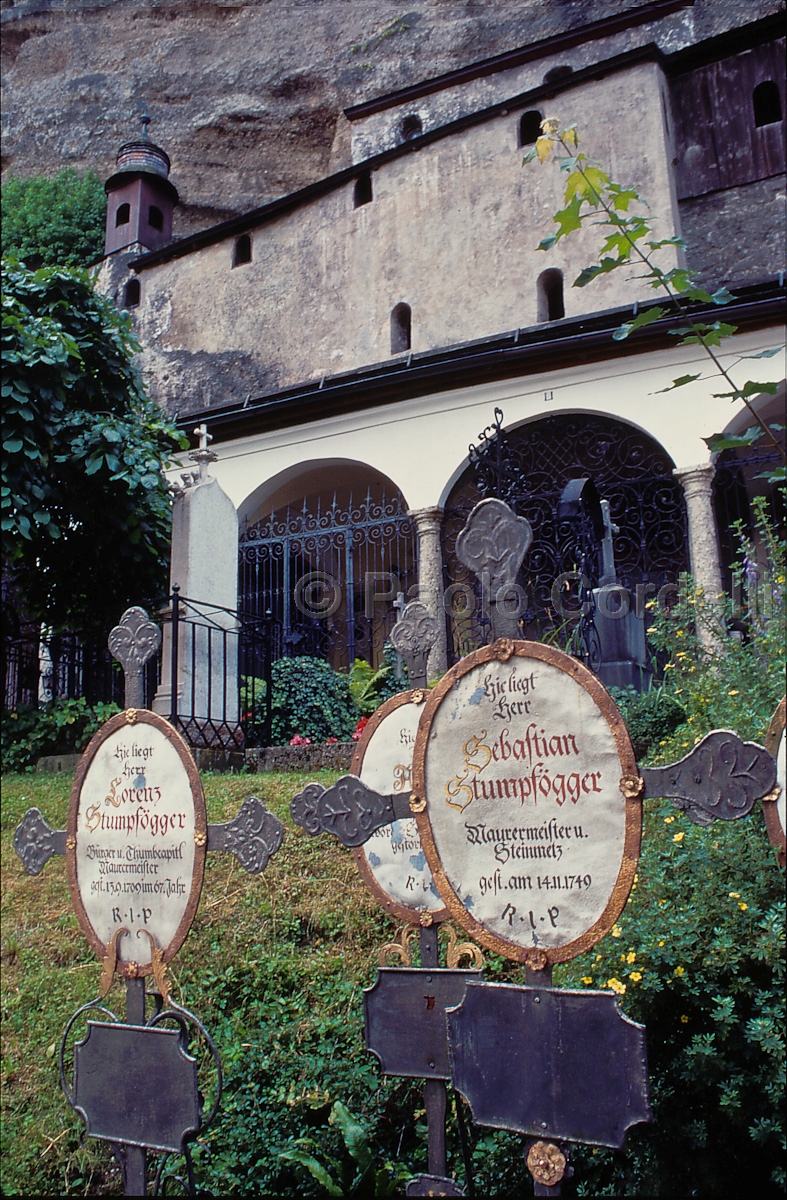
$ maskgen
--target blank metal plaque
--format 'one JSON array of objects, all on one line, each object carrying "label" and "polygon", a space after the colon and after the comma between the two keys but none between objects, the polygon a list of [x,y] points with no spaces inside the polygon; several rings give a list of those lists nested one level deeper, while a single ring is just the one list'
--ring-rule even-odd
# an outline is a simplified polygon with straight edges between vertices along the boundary
[{"label": "blank metal plaque", "polygon": [[146,1148],[181,1153],[185,1138],[199,1129],[199,1109],[196,1060],[183,1051],[179,1030],[89,1021],[87,1036],[74,1048],[74,1106],[86,1122],[88,1136]]},{"label": "blank metal plaque", "polygon": [[367,1048],[379,1058],[383,1074],[409,1077],[450,1079],[445,1013],[445,1009],[460,1004],[468,982],[481,979],[480,971],[438,968],[380,968],[374,986],[364,990],[365,1037]]},{"label": "blank metal plaque", "polygon": [[616,996],[608,992],[537,988],[469,982],[462,1004],[446,1013],[453,1084],[468,1100],[476,1124],[538,1136],[620,1148],[629,1126],[653,1119],[649,1102],[644,1027],[629,1020],[619,1009]]}]

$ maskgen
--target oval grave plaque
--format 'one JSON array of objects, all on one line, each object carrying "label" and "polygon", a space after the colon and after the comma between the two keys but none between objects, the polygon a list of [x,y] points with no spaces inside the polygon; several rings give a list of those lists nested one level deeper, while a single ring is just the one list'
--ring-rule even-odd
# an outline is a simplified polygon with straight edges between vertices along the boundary
[{"label": "oval grave plaque", "polygon": [[[353,850],[360,873],[380,904],[399,919],[418,925],[426,913],[430,914],[433,921],[444,921],[449,914],[434,884],[421,843],[415,816],[408,819],[400,819],[378,829],[367,842]],[[427,692],[420,688],[397,694],[382,704],[371,717],[356,748],[350,771],[378,793],[410,792],[412,785],[412,761],[417,729]]]},{"label": "oval grave plaque", "polygon": [[118,930],[128,930],[116,943],[119,972],[131,977],[151,974],[153,945],[163,952],[163,962],[170,962],[188,933],[200,897],[207,841],[205,802],[198,772],[185,742],[170,724],[152,711],[129,709],[110,719],[93,738],[80,761],[71,794],[66,843],[67,870],[72,902],[80,925],[92,948],[102,959]]},{"label": "oval grave plaque", "polygon": [[764,799],[762,803],[763,813],[770,842],[777,849],[779,865],[785,867],[785,852],[786,840],[785,836],[787,803],[787,750],[785,726],[785,711],[787,707],[787,700],[783,698],[773,715],[766,735],[765,746],[777,763],[777,783],[780,790],[775,800]]},{"label": "oval grave plaque", "polygon": [[620,712],[596,677],[569,655],[546,645],[504,639],[470,654],[447,673],[427,699],[419,726],[415,756],[413,803],[426,856],[438,889],[451,913],[483,946],[538,969],[570,959],[593,946],[616,921],[629,894],[640,852],[642,788],[629,736]]}]

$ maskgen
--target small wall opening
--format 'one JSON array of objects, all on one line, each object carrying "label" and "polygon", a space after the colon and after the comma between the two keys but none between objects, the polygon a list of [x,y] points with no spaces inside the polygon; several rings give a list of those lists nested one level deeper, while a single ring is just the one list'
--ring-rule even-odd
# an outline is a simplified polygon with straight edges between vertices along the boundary
[{"label": "small wall opening", "polygon": [[124,307],[127,308],[138,306],[140,302],[140,281],[135,278],[130,280],[125,284],[124,293]]},{"label": "small wall opening", "polygon": [[547,84],[557,83],[567,79],[573,74],[573,67],[567,64],[562,64],[554,67],[547,72],[543,78],[542,83]]},{"label": "small wall opening", "polygon": [[753,102],[755,126],[759,127],[770,124],[781,122],[782,118],[782,110],[781,99],[778,86],[773,80],[766,80],[757,85],[753,92]]},{"label": "small wall opening", "polygon": [[252,262],[252,250],[251,237],[247,234],[243,234],[236,239],[233,249],[232,268]]},{"label": "small wall opening", "polygon": [[537,319],[539,323],[558,320],[565,316],[563,285],[563,274],[559,269],[551,268],[541,273],[537,282]]},{"label": "small wall opening", "polygon": [[541,128],[542,114],[536,110],[529,110],[522,115],[519,124],[519,144],[521,147],[534,144],[541,133]]},{"label": "small wall opening", "polygon": [[357,208],[371,202],[373,198],[371,173],[367,171],[358,176],[355,182],[354,193],[354,207]]},{"label": "small wall opening", "polygon": [[396,354],[411,349],[411,310],[409,305],[400,302],[392,311],[390,320],[391,338],[391,353]]},{"label": "small wall opening", "polygon": [[124,203],[118,206],[118,208],[116,213],[115,224],[117,228],[130,222],[130,207],[129,203]]},{"label": "small wall opening", "polygon": [[158,231],[163,231],[164,223],[163,211],[155,205],[150,205],[148,211],[148,226]]},{"label": "small wall opening", "polygon": [[403,118],[400,127],[400,142],[406,142],[420,135],[423,131],[423,127],[421,119],[418,114],[409,114]]}]

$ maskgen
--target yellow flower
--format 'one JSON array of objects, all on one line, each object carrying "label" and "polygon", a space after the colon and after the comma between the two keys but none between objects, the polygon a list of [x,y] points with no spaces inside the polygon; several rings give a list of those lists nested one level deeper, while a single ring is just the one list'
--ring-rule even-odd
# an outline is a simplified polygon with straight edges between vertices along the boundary
[{"label": "yellow flower", "polygon": [[612,937],[618,938],[621,936],[622,932],[621,928],[617,924],[612,927],[611,933]]},{"label": "yellow flower", "polygon": [[676,978],[681,978],[685,973],[685,969],[682,965],[675,968],[674,974]]},{"label": "yellow flower", "polygon": [[729,898],[736,899],[740,899],[740,893],[734,892],[730,892],[729,894]]},{"label": "yellow flower", "polygon": [[641,981],[642,977],[642,973],[638,971],[633,972],[629,973],[629,977],[632,981],[637,982]]},{"label": "yellow flower", "polygon": [[620,982],[620,981],[613,977],[607,981],[606,986],[615,992],[616,994],[621,995],[625,994],[626,990],[626,985]]},{"label": "yellow flower", "polygon": [[626,956],[626,961],[629,965],[636,961],[636,952],[630,951]]},{"label": "yellow flower", "polygon": [[599,963],[602,959],[602,955],[598,953],[595,957],[595,961]]},{"label": "yellow flower", "polygon": [[681,637],[685,634],[683,630],[677,630],[676,633],[676,637]]},{"label": "yellow flower", "polygon": [[675,820],[674,816],[669,816],[665,818],[664,819],[665,823],[671,823]]},{"label": "yellow flower", "polygon": [[662,947],[665,945],[665,941],[664,940],[660,940],[658,943],[659,948],[660,947]]},{"label": "yellow flower", "polygon": [[680,1020],[682,1024],[686,1024],[689,1022],[689,1018],[687,1014],[682,1014],[680,1018]]},{"label": "yellow flower", "polygon": [[732,690],[728,692],[728,696],[730,696],[730,697],[739,695],[739,691],[737,690]]},{"label": "yellow flower", "polygon": [[685,836],[685,832],[682,831],[673,836],[673,842],[678,843],[682,842]]},{"label": "yellow flower", "polygon": [[589,985],[593,983],[593,978],[589,976],[585,976],[580,980],[584,984]]},{"label": "yellow flower", "polygon": [[748,905],[747,904],[743,902],[739,902],[738,905],[739,910],[743,911],[747,911],[748,907]]}]

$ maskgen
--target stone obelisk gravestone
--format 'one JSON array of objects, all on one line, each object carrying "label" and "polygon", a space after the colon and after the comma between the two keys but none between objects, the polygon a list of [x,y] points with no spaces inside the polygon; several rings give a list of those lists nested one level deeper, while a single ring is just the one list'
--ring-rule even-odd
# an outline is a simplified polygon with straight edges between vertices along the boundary
[{"label": "stone obelisk gravestone", "polygon": [[[67,1097],[86,1122],[88,1135],[107,1139],[120,1146],[126,1195],[146,1194],[146,1149],[186,1153],[191,1174],[186,1141],[207,1125],[199,1106],[195,1061],[181,1049],[181,1032],[156,1027],[167,1017],[195,1025],[206,1038],[221,1072],[214,1046],[196,1018],[171,1000],[166,968],[188,934],[199,901],[206,851],[232,852],[247,871],[260,874],[283,841],[283,824],[255,796],[246,800],[236,818],[222,825],[208,825],[200,779],[187,745],[163,718],[142,708],[142,671],[159,644],[160,632],[140,608],[131,608],[110,635],[109,646],[126,671],[126,708],[101,727],[82,756],[72,788],[67,831],[52,831],[38,809],[30,809],[14,833],[14,846],[28,874],[39,874],[52,854],[65,854],[70,894],[79,925],[103,964],[100,996],[78,1010],[67,1023],[61,1046],[61,1082]],[[92,1007],[110,1013],[102,1004],[116,973],[126,980],[126,1023],[88,1022],[88,1036],[74,1048],[74,1089],[67,1084],[64,1065],[66,1040],[76,1018]],[[147,1020],[145,979],[154,976],[156,1012]],[[220,1083],[210,1120],[215,1113],[220,1093]]]},{"label": "stone obelisk gravestone", "polygon": [[180,624],[176,669],[173,673],[172,624],[165,625],[161,682],[152,705],[153,710],[167,717],[176,712],[179,728],[211,722],[234,730],[239,721],[238,694],[237,576],[238,524],[236,508],[207,468],[218,456],[207,447],[212,439],[204,424],[194,430],[200,446],[188,456],[197,464],[197,470],[181,473],[182,485],[174,485],[170,586],[178,597]]}]

